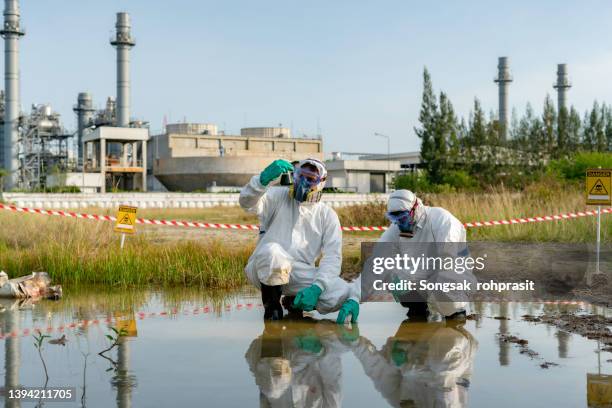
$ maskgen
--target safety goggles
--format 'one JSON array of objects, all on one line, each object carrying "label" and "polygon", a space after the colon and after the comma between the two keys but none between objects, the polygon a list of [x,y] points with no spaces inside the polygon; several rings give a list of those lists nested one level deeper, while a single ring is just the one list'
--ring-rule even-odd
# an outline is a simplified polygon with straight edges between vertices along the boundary
[{"label": "safety goggles", "polygon": [[306,168],[297,168],[294,173],[294,182],[297,183],[303,180],[311,187],[315,186],[321,183],[322,179],[317,172],[315,172]]},{"label": "safety goggles", "polygon": [[387,212],[386,217],[390,222],[395,223],[399,223],[404,222],[411,219],[411,211],[405,211],[407,210],[402,211]]}]

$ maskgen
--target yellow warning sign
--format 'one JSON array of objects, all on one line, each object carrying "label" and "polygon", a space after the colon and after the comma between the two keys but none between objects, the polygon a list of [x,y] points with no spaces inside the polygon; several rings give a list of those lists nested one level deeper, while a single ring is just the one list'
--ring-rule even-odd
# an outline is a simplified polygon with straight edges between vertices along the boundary
[{"label": "yellow warning sign", "polygon": [[117,232],[132,234],[136,233],[135,232],[136,217],[137,207],[125,206],[120,206],[118,212],[116,219],[116,223],[114,229]]},{"label": "yellow warning sign", "polygon": [[116,324],[116,329],[123,332],[122,334],[128,337],[137,337],[137,325],[133,313],[131,314],[119,312],[114,313]]},{"label": "yellow warning sign", "polygon": [[612,185],[612,170],[608,169],[588,169],[586,173],[586,187],[587,205],[611,205],[612,203],[611,195]]}]

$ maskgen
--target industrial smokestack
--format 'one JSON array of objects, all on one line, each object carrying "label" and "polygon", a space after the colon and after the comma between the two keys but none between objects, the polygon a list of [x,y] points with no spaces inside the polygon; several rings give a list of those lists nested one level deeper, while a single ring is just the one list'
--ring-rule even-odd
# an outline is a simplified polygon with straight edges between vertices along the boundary
[{"label": "industrial smokestack", "polygon": [[567,64],[558,64],[557,69],[557,82],[552,86],[557,90],[558,96],[558,112],[560,113],[563,108],[567,109],[567,92],[571,87],[571,83],[568,76],[567,69]]},{"label": "industrial smokestack", "polygon": [[116,99],[117,105],[117,121],[116,125],[120,127],[129,127],[130,121],[130,64],[129,55],[130,49],[136,44],[131,35],[131,28],[129,14],[124,12],[117,13],[116,32],[116,37],[111,40],[111,44],[117,48],[117,95]]},{"label": "industrial smokestack", "polygon": [[4,27],[0,31],[0,35],[5,39],[5,103],[4,126],[4,159],[2,165],[10,173],[5,183],[7,190],[16,187],[18,179],[19,160],[18,155],[18,124],[20,112],[19,79],[19,38],[25,34],[20,27],[20,17],[18,0],[5,0],[4,19]]},{"label": "industrial smokestack", "polygon": [[500,139],[505,141],[507,136],[508,122],[508,89],[509,83],[513,81],[513,79],[510,73],[508,62],[508,57],[499,57],[498,62],[498,77],[494,79],[494,83],[498,83],[499,91],[499,110],[498,115],[499,133]]},{"label": "industrial smokestack", "polygon": [[87,92],[81,92],[78,96],[77,104],[73,109],[77,114],[77,121],[78,125],[77,136],[77,152],[78,167],[82,169],[84,156],[83,147],[83,138],[86,128],[90,126],[93,120],[94,111],[93,107],[91,94]]}]

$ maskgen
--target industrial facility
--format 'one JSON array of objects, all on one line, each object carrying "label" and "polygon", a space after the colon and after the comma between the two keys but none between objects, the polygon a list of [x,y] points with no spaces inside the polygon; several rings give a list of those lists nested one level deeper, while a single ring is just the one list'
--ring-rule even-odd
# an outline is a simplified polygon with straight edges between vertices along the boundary
[{"label": "industrial facility", "polygon": [[117,85],[116,100],[108,97],[105,109],[96,112],[93,107],[92,96],[86,92],[80,93],[74,110],[77,115],[78,129],[73,133],[66,131],[61,123],[60,115],[54,112],[50,105],[33,105],[30,114],[20,113],[19,40],[25,33],[20,27],[19,4],[17,0],[5,0],[3,37],[5,45],[5,90],[0,107],[0,113],[3,122],[0,166],[9,173],[4,182],[5,188],[38,191],[57,186],[74,186],[83,191],[103,192],[118,190],[146,191],[146,147],[149,136],[146,123],[130,120],[130,64],[129,51],[135,44],[131,34],[130,19],[128,13],[117,13],[116,34],[110,42],[117,49]]},{"label": "industrial facility", "polygon": [[293,138],[290,129],[282,127],[274,127],[242,128],[239,135],[227,135],[217,131],[217,126],[212,124],[179,123],[166,125],[166,133],[154,136],[149,143],[152,175],[167,189],[173,191],[186,191],[205,190],[212,191],[221,186],[237,188],[247,183],[251,176],[258,173],[272,161],[280,157],[291,161],[309,158],[323,159],[322,142],[321,138]]},{"label": "industrial facility", "polygon": [[[130,87],[130,50],[135,46],[129,13],[117,13],[114,34],[109,44],[116,48],[116,96],[107,98],[104,108],[96,111],[92,95],[88,92],[79,93],[74,109],[77,119],[77,129],[73,133],[63,127],[60,115],[48,104],[34,104],[29,113],[20,112],[19,41],[26,33],[21,27],[18,0],[5,0],[4,25],[0,33],[4,40],[5,52],[5,88],[0,94],[0,166],[9,174],[2,180],[5,190],[41,191],[70,186],[83,192],[142,191],[220,191],[239,188],[271,161],[280,157],[293,161],[309,157],[324,159],[322,137],[293,137],[290,129],[283,126],[244,128],[236,135],[226,134],[211,123],[174,123],[166,125],[161,134],[149,136],[148,123],[131,118]],[[386,155],[361,154],[354,160],[335,155],[328,162],[330,174],[328,185],[339,190],[362,192],[385,192],[397,172],[415,171],[421,161],[417,152],[391,154]],[[510,70],[508,57],[499,57],[495,82],[498,86],[499,98],[498,118],[500,138],[506,140],[508,127],[509,87],[513,80]],[[558,112],[567,107],[567,91],[571,88],[566,63],[557,66],[557,80],[553,86],[558,91]]]}]

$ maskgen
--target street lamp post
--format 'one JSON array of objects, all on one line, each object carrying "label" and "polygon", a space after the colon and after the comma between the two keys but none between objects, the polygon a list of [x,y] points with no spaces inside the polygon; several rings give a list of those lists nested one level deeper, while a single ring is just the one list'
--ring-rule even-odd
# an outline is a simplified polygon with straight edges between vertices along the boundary
[{"label": "street lamp post", "polygon": [[387,154],[388,168],[390,171],[390,137],[387,135],[382,134],[375,132],[374,135],[380,137],[386,138],[387,142]]}]

